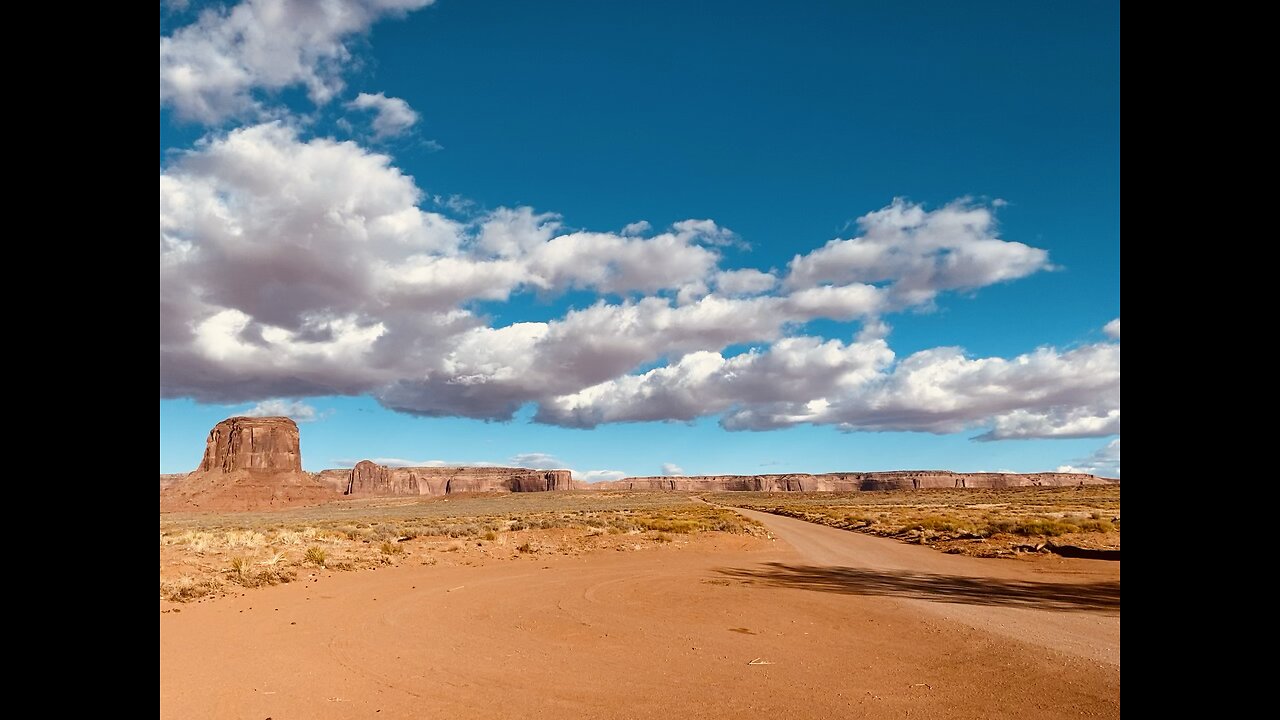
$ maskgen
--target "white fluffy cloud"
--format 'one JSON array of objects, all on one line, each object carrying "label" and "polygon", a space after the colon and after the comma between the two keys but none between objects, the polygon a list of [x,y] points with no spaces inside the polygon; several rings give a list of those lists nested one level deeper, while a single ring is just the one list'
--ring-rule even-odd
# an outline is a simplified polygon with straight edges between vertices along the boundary
[{"label": "white fluffy cloud", "polygon": [[1118,340],[1120,339],[1120,318],[1108,322],[1103,329],[1105,334],[1109,337]]},{"label": "white fluffy cloud", "polygon": [[530,453],[521,453],[516,455],[511,458],[511,465],[518,467],[524,467],[536,469],[562,469],[566,467],[565,463],[553,456],[545,453],[532,452]]},{"label": "white fluffy cloud", "polygon": [[773,289],[777,283],[777,278],[771,273],[764,272],[754,269],[743,269],[723,271],[717,274],[715,278],[715,287],[721,293],[732,296],[753,295],[767,292]]},{"label": "white fluffy cloud", "polygon": [[621,479],[627,476],[625,472],[614,470],[592,470],[583,472],[574,472],[574,479],[578,481],[589,483],[617,480]]},{"label": "white fluffy cloud", "polygon": [[1088,473],[1108,477],[1120,477],[1120,438],[1117,438],[1087,457],[1075,460],[1070,464],[1062,465],[1057,468],[1057,472],[1077,472]]},{"label": "white fluffy cloud", "polygon": [[862,235],[848,239],[836,239],[807,254],[794,256],[784,283],[790,288],[806,288],[824,284],[884,284],[889,302],[897,308],[929,303],[941,291],[977,288],[1022,277],[1050,267],[1046,251],[999,238],[992,208],[960,201],[932,211],[898,198],[889,206],[857,219]]},{"label": "white fluffy cloud", "polygon": [[316,408],[301,401],[278,399],[269,399],[260,402],[244,412],[244,416],[255,417],[268,417],[281,416],[288,417],[297,422],[311,422],[319,419],[321,415]]},{"label": "white fluffy cloud", "polygon": [[394,137],[404,134],[418,122],[420,116],[405,100],[395,97],[389,97],[382,93],[372,94],[363,92],[346,105],[350,108],[371,111],[375,114],[371,124],[375,137],[382,139]]},{"label": "white fluffy cloud", "polygon": [[728,358],[713,352],[691,352],[675,363],[635,375],[627,375],[541,403],[538,420],[583,428],[605,423],[656,420],[687,420],[718,414],[727,429],[771,429],[804,423],[836,425],[845,430],[907,430],[948,433],[989,425],[981,439],[1100,436],[1119,432],[1120,346],[1106,343],[1060,352],[1047,347],[1009,360],[1001,358],[969,358],[959,348],[939,348],[916,353],[897,363],[884,338],[864,338],[847,345],[838,340],[802,337],[778,340],[767,351],[755,351]]},{"label": "white fluffy cloud", "polygon": [[681,476],[685,474],[685,470],[681,467],[673,463],[662,463],[662,474],[669,476]]},{"label": "white fluffy cloud", "polygon": [[435,0],[246,0],[228,9],[216,7],[204,10],[195,22],[160,38],[160,105],[172,107],[183,119],[212,123],[256,109],[258,104],[253,91],[275,91],[295,86],[304,86],[313,103],[325,104],[344,88],[340,72],[352,56],[347,43],[355,36],[365,33],[380,18],[399,15],[429,5]]},{"label": "white fluffy cloud", "polygon": [[[211,137],[170,161],[160,175],[161,394],[222,403],[331,394],[372,394],[388,407],[417,414],[507,419],[524,404],[535,403],[538,421],[577,426],[644,420],[683,420],[721,414],[726,428],[755,429],[809,422],[835,424],[847,429],[903,429],[942,432],[986,427],[985,438],[1103,435],[1119,431],[1119,346],[1108,342],[1061,352],[1047,348],[1015,358],[971,358],[956,348],[936,348],[898,360],[886,342],[885,313],[932,303],[939,293],[1011,279],[1048,266],[1045,252],[996,237],[990,208],[955,203],[933,211],[900,201],[861,219],[862,237],[836,241],[794,260],[781,281],[771,272],[723,266],[722,246],[739,241],[732,232],[705,218],[678,222],[663,231],[635,224],[618,233],[566,230],[558,215],[520,206],[458,216],[423,210],[424,194],[389,158],[350,142],[302,138],[293,127],[275,121]],[[595,294],[596,302],[543,320],[493,326],[475,309],[477,300],[503,304],[522,292],[553,296],[570,290]],[[804,323],[823,318],[862,321],[865,330],[850,342],[799,335]],[[757,349],[733,356],[724,349],[745,344]]]}]

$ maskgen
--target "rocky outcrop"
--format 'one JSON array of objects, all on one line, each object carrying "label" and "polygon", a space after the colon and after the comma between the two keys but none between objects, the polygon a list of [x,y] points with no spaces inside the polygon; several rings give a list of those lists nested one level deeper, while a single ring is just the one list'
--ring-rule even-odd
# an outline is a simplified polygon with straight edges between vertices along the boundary
[{"label": "rocky outcrop", "polygon": [[475,493],[538,492],[573,489],[572,476],[569,470],[535,470],[524,468],[486,467],[387,467],[366,460],[356,464],[349,472],[345,493],[352,496],[444,495],[465,492]]},{"label": "rocky outcrop", "polygon": [[346,492],[350,482],[350,469],[327,469],[312,474],[313,478],[325,486],[337,493],[342,494]]},{"label": "rocky outcrop", "polygon": [[674,477],[636,477],[581,485],[582,489],[601,490],[668,490],[709,492],[732,491],[782,492],[798,492],[892,490],[940,488],[1002,488],[1039,486],[1052,487],[1110,484],[1119,484],[1119,480],[1078,473],[959,473],[948,471],[891,471],[881,472],[807,474],[733,475]]},{"label": "rocky outcrop", "polygon": [[573,489],[572,476],[571,472],[567,470],[549,470],[520,473],[513,476],[510,482],[510,488],[512,492],[537,492],[567,490]]},{"label": "rocky outcrop", "polygon": [[299,435],[296,424],[286,417],[233,417],[218,423],[209,433],[204,456],[198,469],[160,491],[160,511],[197,510],[254,510],[317,504],[335,499],[338,495],[313,475],[302,471]]},{"label": "rocky outcrop", "polygon": [[209,434],[203,459],[196,472],[218,472],[229,473],[243,470],[264,473],[302,473],[299,431],[294,421],[286,417],[233,417],[218,423]]},{"label": "rocky outcrop", "polygon": [[378,496],[421,495],[419,479],[414,472],[398,472],[394,469],[365,460],[356,464],[349,473],[349,480],[345,493],[349,495],[374,495]]}]

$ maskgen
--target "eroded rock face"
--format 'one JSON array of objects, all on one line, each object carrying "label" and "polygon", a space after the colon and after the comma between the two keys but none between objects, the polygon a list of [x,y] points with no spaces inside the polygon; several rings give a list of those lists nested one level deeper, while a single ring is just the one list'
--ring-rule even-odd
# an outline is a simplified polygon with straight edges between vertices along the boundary
[{"label": "eroded rock face", "polygon": [[582,489],[605,490],[671,490],[717,492],[728,491],[795,492],[893,490],[939,488],[1003,488],[1039,486],[1052,487],[1110,484],[1119,484],[1118,480],[1077,473],[959,473],[948,471],[891,471],[885,472],[806,474],[782,474],[741,476],[637,477],[581,485]]},{"label": "eroded rock face", "polygon": [[340,494],[345,494],[350,483],[350,469],[328,469],[311,474],[319,482],[330,489]]},{"label": "eroded rock face", "polygon": [[234,417],[219,422],[210,432],[202,462],[196,472],[234,472],[238,470],[273,473],[284,472],[302,472],[299,432],[294,421],[286,417]]},{"label": "eroded rock face", "polygon": [[565,490],[573,489],[571,472],[567,470],[550,470],[548,471],[534,471],[513,476],[510,482],[510,488],[512,492],[535,492]]},{"label": "eroded rock face", "polygon": [[346,494],[386,496],[403,495],[421,495],[419,480],[414,472],[398,472],[394,469],[365,460],[358,463],[351,469]]},{"label": "eroded rock face", "polygon": [[481,467],[386,467],[366,460],[359,463],[349,471],[346,494],[356,496],[444,495],[465,492],[482,493],[537,492],[573,489],[570,470],[534,470],[523,468]]},{"label": "eroded rock face", "polygon": [[233,417],[218,423],[209,434],[203,459],[198,469],[161,490],[160,507],[162,511],[191,510],[245,510],[278,508],[322,503],[337,497],[336,493],[311,474],[302,471],[298,428],[291,419],[283,417]]}]

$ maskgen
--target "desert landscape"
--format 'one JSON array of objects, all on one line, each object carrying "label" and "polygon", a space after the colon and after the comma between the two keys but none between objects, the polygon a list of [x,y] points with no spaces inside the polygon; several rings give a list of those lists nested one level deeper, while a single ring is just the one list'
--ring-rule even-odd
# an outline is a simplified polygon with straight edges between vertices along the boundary
[{"label": "desert landscape", "polygon": [[159,700],[161,720],[812,720],[1120,718],[1121,710],[1120,8],[1118,3],[596,2],[473,0],[162,0],[159,4]]},{"label": "desert landscape", "polygon": [[[1091,716],[1119,716],[1119,484],[1090,476],[961,476],[938,472],[868,473],[740,478],[627,479],[579,489],[565,473],[514,468],[384,468],[364,461],[345,471],[302,472],[298,427],[288,418],[228,418],[209,433],[204,461],[190,476],[162,479],[160,529],[161,707],[163,717],[348,717],[382,713],[400,717],[661,717],[677,706],[690,718],[745,713],[788,716],[1058,717],[1065,705]],[[1065,557],[1063,547],[1112,551],[1115,559]],[[813,490],[812,483],[872,483],[877,490]],[[792,491],[732,490],[791,485]]]}]

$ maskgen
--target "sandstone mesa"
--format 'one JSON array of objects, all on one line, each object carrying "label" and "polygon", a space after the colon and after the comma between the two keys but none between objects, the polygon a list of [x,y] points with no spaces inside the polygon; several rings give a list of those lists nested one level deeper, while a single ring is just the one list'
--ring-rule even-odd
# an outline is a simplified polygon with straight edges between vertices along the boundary
[{"label": "sandstone mesa", "polygon": [[293,420],[285,417],[231,417],[216,424],[209,434],[201,465],[192,473],[160,475],[160,511],[245,510],[269,509],[321,504],[345,498],[439,496],[460,493],[489,493],[628,490],[712,492],[733,491],[787,492],[900,490],[946,488],[1062,487],[1084,485],[1119,484],[1119,480],[1078,473],[960,473],[938,470],[737,475],[636,477],[592,483],[574,482],[570,470],[545,470],[511,467],[391,467],[364,460],[349,469],[330,469],[311,474],[302,469],[299,430]]}]

